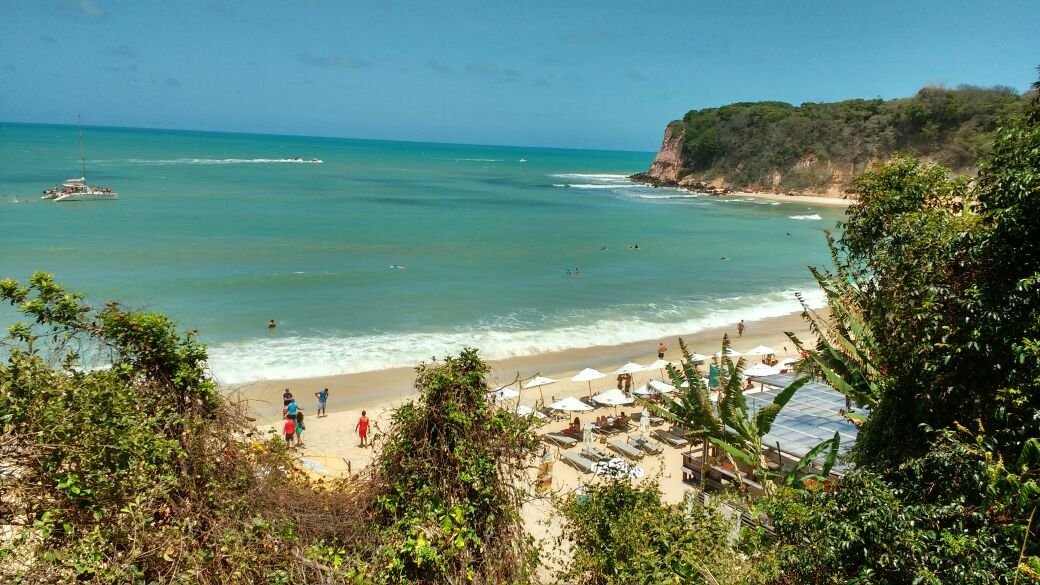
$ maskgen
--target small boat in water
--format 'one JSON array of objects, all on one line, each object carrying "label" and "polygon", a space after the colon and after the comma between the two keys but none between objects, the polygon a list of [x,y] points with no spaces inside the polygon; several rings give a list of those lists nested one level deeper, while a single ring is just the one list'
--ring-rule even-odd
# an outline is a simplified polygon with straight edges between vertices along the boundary
[{"label": "small boat in water", "polygon": [[82,176],[78,178],[65,180],[60,186],[56,186],[44,191],[42,198],[58,202],[101,200],[118,200],[118,194],[113,189],[97,186],[91,186],[87,184],[85,168],[85,159],[82,127],[79,117],[77,117],[79,132],[81,156],[81,166]]}]

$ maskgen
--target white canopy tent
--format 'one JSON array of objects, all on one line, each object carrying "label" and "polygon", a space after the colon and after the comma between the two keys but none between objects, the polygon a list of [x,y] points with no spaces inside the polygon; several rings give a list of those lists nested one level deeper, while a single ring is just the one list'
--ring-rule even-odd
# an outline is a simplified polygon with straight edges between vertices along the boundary
[{"label": "white canopy tent", "polygon": [[761,363],[757,363],[747,368],[743,372],[743,376],[765,376],[780,374],[780,369],[778,368]]}]

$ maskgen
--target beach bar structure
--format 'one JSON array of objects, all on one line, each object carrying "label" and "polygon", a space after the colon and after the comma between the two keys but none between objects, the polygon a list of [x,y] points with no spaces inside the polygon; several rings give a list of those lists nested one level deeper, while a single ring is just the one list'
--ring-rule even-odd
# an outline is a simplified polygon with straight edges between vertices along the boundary
[{"label": "beach bar structure", "polygon": [[[802,386],[780,412],[773,423],[770,432],[763,437],[766,459],[773,458],[779,468],[787,469],[793,465],[821,442],[832,438],[837,431],[840,439],[839,454],[847,454],[855,443],[858,432],[857,428],[841,414],[850,410],[846,402],[846,397],[827,384],[813,381]],[[771,404],[776,396],[797,378],[793,373],[748,377],[754,382],[763,384],[761,391],[749,392],[744,395],[750,409],[754,412]],[[715,466],[708,470],[707,486],[718,489],[734,483],[738,477],[731,471]],[[683,455],[684,479],[699,481],[701,473],[701,456],[694,451]],[[744,482],[754,494],[762,488],[745,476]],[[843,465],[839,460],[831,470],[831,475],[842,475]],[[826,454],[822,453],[814,464],[820,467]],[[709,452],[717,451],[708,445]]]}]

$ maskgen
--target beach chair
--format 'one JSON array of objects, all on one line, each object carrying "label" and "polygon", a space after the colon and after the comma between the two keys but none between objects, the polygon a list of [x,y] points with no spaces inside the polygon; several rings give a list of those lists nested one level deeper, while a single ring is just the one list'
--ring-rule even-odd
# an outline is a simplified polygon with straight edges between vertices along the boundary
[{"label": "beach chair", "polygon": [[578,440],[572,437],[558,433],[547,433],[542,436],[543,440],[556,446],[563,448],[567,448],[572,447],[578,443]]},{"label": "beach chair", "polygon": [[627,458],[634,460],[638,460],[645,456],[643,452],[628,444],[620,439],[613,439],[608,442],[609,447]]},{"label": "beach chair", "polygon": [[663,446],[662,444],[647,437],[629,437],[629,444],[650,454],[659,454],[663,452]]},{"label": "beach chair", "polygon": [[594,465],[594,462],[582,456],[575,453],[566,452],[561,454],[562,460],[576,469],[587,474],[593,472],[592,466]]},{"label": "beach chair", "polygon": [[652,431],[652,435],[669,445],[669,446],[677,448],[689,445],[689,440],[682,437],[660,429]]},{"label": "beach chair", "polygon": [[611,459],[612,457],[609,453],[595,446],[585,447],[581,452],[582,456],[594,461],[605,461]]}]

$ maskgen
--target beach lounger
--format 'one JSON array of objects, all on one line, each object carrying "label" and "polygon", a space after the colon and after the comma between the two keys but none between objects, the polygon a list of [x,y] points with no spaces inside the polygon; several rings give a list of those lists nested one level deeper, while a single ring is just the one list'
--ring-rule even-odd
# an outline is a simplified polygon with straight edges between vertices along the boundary
[{"label": "beach lounger", "polygon": [[659,454],[663,452],[663,446],[662,444],[647,437],[629,437],[629,443],[639,449],[651,454]]},{"label": "beach lounger", "polygon": [[569,436],[557,433],[547,433],[542,436],[543,440],[559,447],[566,448],[572,447],[578,443],[578,440]]},{"label": "beach lounger", "polygon": [[633,460],[638,460],[645,456],[643,452],[628,444],[620,439],[613,439],[608,442],[609,447],[626,457]]},{"label": "beach lounger", "polygon": [[595,446],[583,448],[581,455],[593,461],[603,461],[611,459],[612,457],[609,453]]},{"label": "beach lounger", "polygon": [[593,471],[592,467],[594,462],[580,455],[573,453],[567,452],[561,454],[562,460],[576,469],[584,473],[592,473]]},{"label": "beach lounger", "polygon": [[680,436],[673,434],[670,432],[658,429],[653,431],[652,435],[663,441],[672,447],[676,447],[677,448],[689,445],[688,440]]}]

